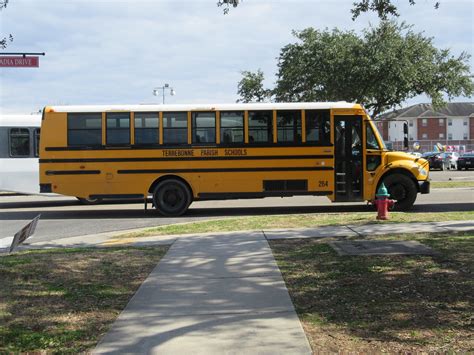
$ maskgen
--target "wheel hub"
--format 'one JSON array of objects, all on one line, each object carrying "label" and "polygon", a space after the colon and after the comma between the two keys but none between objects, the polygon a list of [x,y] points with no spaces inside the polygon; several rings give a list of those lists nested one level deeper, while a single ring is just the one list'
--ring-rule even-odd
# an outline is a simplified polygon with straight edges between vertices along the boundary
[{"label": "wheel hub", "polygon": [[179,198],[178,194],[176,190],[169,190],[165,192],[164,200],[167,205],[174,206],[179,202]]},{"label": "wheel hub", "polygon": [[396,184],[398,185],[395,185],[390,188],[390,194],[393,199],[397,200],[401,200],[406,197],[406,193],[404,188],[402,185]]}]

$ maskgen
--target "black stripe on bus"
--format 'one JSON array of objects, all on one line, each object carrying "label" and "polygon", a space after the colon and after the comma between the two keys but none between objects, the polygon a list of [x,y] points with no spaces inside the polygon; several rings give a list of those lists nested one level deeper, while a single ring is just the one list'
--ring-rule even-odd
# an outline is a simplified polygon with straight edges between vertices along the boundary
[{"label": "black stripe on bus", "polygon": [[88,196],[91,199],[139,199],[144,198],[144,195],[142,194],[96,194]]},{"label": "black stripe on bus", "polygon": [[281,167],[283,168],[275,167],[270,167],[268,168],[241,168],[207,169],[136,169],[118,170],[117,173],[120,174],[151,174],[180,173],[210,173],[233,172],[261,172],[284,171],[324,171],[333,170],[333,167]]},{"label": "black stripe on bus", "polygon": [[99,170],[63,170],[57,171],[51,170],[47,170],[46,173],[46,175],[90,175],[99,174],[102,172]]},{"label": "black stripe on bus", "polygon": [[283,143],[264,143],[260,144],[256,143],[239,144],[231,145],[227,144],[209,145],[192,145],[188,144],[176,145],[161,145],[157,144],[147,145],[138,145],[116,146],[105,146],[101,145],[93,146],[80,146],[58,147],[46,147],[45,151],[71,151],[94,150],[121,150],[119,149],[128,150],[145,150],[168,149],[216,149],[220,148],[224,149],[241,148],[281,148],[304,147],[333,147],[333,144],[329,143],[323,144],[317,144],[312,142],[306,143]]},{"label": "black stripe on bus", "polygon": [[326,196],[334,194],[330,191],[273,191],[271,192],[259,192],[239,193],[235,193],[231,192],[227,193],[198,193],[198,200],[216,200],[239,199],[247,199],[270,197],[289,197],[297,195],[312,196]]},{"label": "black stripe on bus", "polygon": [[106,162],[145,162],[168,161],[209,161],[220,160],[218,161],[227,160],[280,160],[285,159],[289,160],[310,159],[333,159],[333,155],[286,155],[281,156],[219,156],[209,157],[205,156],[187,157],[174,157],[170,158],[166,157],[156,157],[150,158],[146,157],[136,158],[88,158],[80,159],[76,158],[72,159],[40,159],[38,163],[83,163]]}]

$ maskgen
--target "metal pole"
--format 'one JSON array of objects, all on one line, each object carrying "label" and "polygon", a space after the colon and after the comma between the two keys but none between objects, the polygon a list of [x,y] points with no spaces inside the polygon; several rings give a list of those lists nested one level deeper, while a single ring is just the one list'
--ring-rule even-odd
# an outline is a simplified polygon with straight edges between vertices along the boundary
[{"label": "metal pole", "polygon": [[8,52],[9,53],[0,52],[0,55],[22,55],[24,57],[28,55],[38,55],[45,56],[45,53],[32,53],[20,52],[16,53]]},{"label": "metal pole", "polygon": [[163,99],[162,103],[164,106],[165,100],[165,86],[163,86],[162,89],[163,95]]}]

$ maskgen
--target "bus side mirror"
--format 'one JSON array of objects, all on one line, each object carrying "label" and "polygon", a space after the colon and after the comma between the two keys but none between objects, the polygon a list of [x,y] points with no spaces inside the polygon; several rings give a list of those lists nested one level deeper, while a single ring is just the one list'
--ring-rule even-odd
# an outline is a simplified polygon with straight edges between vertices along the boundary
[{"label": "bus side mirror", "polygon": [[403,137],[404,147],[407,151],[408,149],[408,123],[406,122],[404,122],[403,127],[404,139]]}]

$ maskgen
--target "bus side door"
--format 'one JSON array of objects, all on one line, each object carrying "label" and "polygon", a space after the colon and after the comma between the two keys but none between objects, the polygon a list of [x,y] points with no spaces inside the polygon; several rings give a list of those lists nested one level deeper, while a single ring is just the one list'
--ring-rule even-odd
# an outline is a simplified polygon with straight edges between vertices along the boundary
[{"label": "bus side door", "polygon": [[382,151],[379,143],[377,140],[376,135],[370,121],[365,119],[364,124],[365,148],[364,146],[365,154],[365,179],[364,177],[366,187],[365,194],[365,199],[368,200],[375,198],[375,194],[377,186],[375,185],[376,177],[381,169],[382,163]]},{"label": "bus side door", "polygon": [[335,202],[363,201],[363,180],[362,127],[362,116],[354,115],[334,115],[334,122],[335,161]]}]

